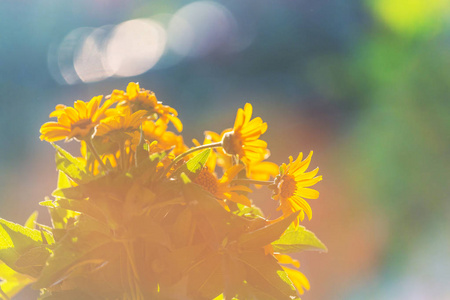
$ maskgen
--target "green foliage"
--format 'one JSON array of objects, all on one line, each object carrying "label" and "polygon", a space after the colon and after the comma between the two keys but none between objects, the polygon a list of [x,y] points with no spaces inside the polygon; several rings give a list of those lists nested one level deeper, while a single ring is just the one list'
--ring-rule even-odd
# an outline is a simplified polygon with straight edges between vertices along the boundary
[{"label": "green foliage", "polygon": [[326,246],[318,239],[314,233],[308,230],[302,226],[298,226],[296,229],[295,226],[290,226],[279,239],[271,243],[275,252],[283,253],[285,254],[298,252],[308,250],[313,250],[317,251],[326,252],[327,250]]},{"label": "green foliage", "polygon": [[51,251],[47,242],[52,239],[48,236],[45,236],[38,230],[33,229],[38,214],[35,211],[28,219],[25,226],[10,222],[0,219],[0,279],[4,279],[0,284],[0,290],[4,293],[3,297],[7,296],[12,297],[27,285],[35,281],[50,255]]},{"label": "green foliage", "polygon": [[[53,199],[47,198],[40,205],[48,208],[52,222],[52,227],[37,223],[37,212],[33,213],[23,226],[0,219],[0,277],[7,281],[1,283],[0,298],[11,297],[27,284],[41,291],[41,300],[74,299],[221,299],[296,299],[298,295],[295,287],[270,249],[283,253],[306,250],[326,250],[325,246],[310,232],[302,227],[295,228],[291,225],[297,218],[300,211],[276,220],[265,219],[260,209],[233,202],[244,199],[251,189],[232,181],[238,172],[244,177],[244,165],[234,167],[220,180],[212,173],[199,173],[210,170],[204,167],[212,155],[212,150],[189,149],[175,157],[175,150],[183,149],[176,135],[165,132],[163,122],[149,141],[145,136],[143,123],[134,135],[125,128],[111,136],[83,137],[88,149],[82,149],[83,157],[77,158],[55,144],[58,175],[57,189],[52,193]],[[113,128],[138,122],[134,117],[125,122],[124,115],[119,114],[112,124]],[[151,111],[151,117],[156,118],[165,108]],[[177,122],[172,115],[172,122]]]},{"label": "green foliage", "polygon": [[210,149],[206,149],[187,161],[186,164],[183,165],[179,168],[177,170],[174,174],[175,176],[179,174],[184,173],[193,177],[197,173],[201,170],[206,163],[210,155],[212,150]]},{"label": "green foliage", "polygon": [[55,159],[56,161],[56,165],[57,169],[65,173],[69,177],[76,182],[80,183],[82,182],[86,182],[92,179],[92,175],[86,172],[86,167],[85,163],[81,160],[74,157],[68,152],[63,149],[56,144],[52,144],[55,149],[57,150]]}]

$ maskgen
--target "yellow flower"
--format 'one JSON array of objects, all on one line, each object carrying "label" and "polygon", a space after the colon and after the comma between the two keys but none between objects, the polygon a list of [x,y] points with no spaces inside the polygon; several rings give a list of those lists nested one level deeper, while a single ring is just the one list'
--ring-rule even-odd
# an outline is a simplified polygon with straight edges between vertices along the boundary
[{"label": "yellow flower", "polygon": [[96,130],[95,136],[103,136],[107,135],[112,137],[115,135],[120,135],[127,134],[127,132],[129,137],[131,132],[136,131],[139,127],[143,121],[143,117],[147,112],[144,110],[140,110],[135,112],[131,114],[130,108],[128,108],[121,110],[111,109],[107,111],[107,117],[101,121]]},{"label": "yellow flower", "polygon": [[[232,157],[224,152],[223,148],[219,147],[218,148],[214,148],[211,154],[207,164],[212,164],[214,160],[214,168],[216,164],[223,169],[223,173],[227,170],[233,165],[232,161]],[[203,145],[212,143],[221,142],[224,134],[230,131],[230,129],[224,131],[220,134],[210,131],[205,131],[205,137]],[[198,147],[199,143],[194,142]]]},{"label": "yellow flower", "polygon": [[251,120],[252,114],[252,106],[250,103],[246,103],[244,109],[239,108],[237,112],[234,128],[224,132],[222,142],[224,151],[230,155],[238,155],[246,164],[250,162],[261,161],[264,157],[267,147],[267,142],[258,139],[267,129],[267,123],[263,123],[261,118],[257,117]]},{"label": "yellow flower", "polygon": [[121,107],[129,105],[133,112],[140,110],[147,110],[149,115],[156,114],[162,119],[165,123],[172,122],[176,129],[181,133],[183,126],[181,122],[177,117],[178,113],[175,109],[165,105],[158,101],[153,91],[142,89],[140,88],[138,83],[131,82],[128,85],[125,93],[119,90],[114,90],[111,95],[111,99],[121,102],[117,107]]},{"label": "yellow flower", "polygon": [[81,140],[92,135],[95,128],[105,116],[105,111],[113,104],[113,100],[107,100],[101,107],[100,104],[102,97],[101,95],[91,99],[88,103],[78,99],[74,104],[74,107],[68,107],[60,104],[55,107],[55,111],[50,114],[50,117],[56,117],[58,118],[57,122],[48,122],[42,125],[40,132],[41,134],[40,139],[52,142],[64,139],[68,141],[73,138]]},{"label": "yellow flower", "polygon": [[[271,179],[271,178],[275,178],[279,173],[279,166],[276,164],[272,162],[266,161],[256,161],[258,162],[253,162],[248,164],[247,167],[247,177],[254,180],[267,181]],[[256,188],[260,188],[263,186],[259,185],[255,185]],[[264,156],[268,158],[268,155]]]},{"label": "yellow flower", "polygon": [[167,124],[163,120],[159,119],[156,122],[148,120],[144,121],[142,127],[144,134],[145,138],[150,142],[157,141],[157,144],[152,147],[154,151],[152,152],[157,152],[170,149],[174,147],[175,156],[187,150],[187,148],[184,144],[182,137],[177,135],[170,131],[167,131]]},{"label": "yellow flower", "polygon": [[242,165],[237,165],[232,167],[224,174],[220,180],[216,176],[215,174],[210,171],[205,166],[196,177],[193,182],[203,187],[207,191],[216,197],[219,201],[228,200],[245,205],[251,207],[251,201],[247,197],[237,192],[251,192],[253,191],[246,186],[240,185],[230,186],[231,180],[245,167]]},{"label": "yellow flower", "polygon": [[[281,266],[293,284],[301,295],[304,294],[304,289],[309,290],[310,288],[310,284],[307,278],[304,274],[297,270],[283,266]],[[292,259],[289,255],[285,255],[276,253],[274,256],[278,261],[278,263],[283,264],[290,264],[298,268],[300,267],[300,264],[298,260],[294,259]]]},{"label": "yellow flower", "polygon": [[[267,159],[270,155],[270,151],[266,148],[263,153],[264,154],[259,161],[246,161],[247,173],[247,177],[251,179],[265,181],[270,180],[271,176],[273,178],[278,175],[279,171],[279,166],[274,163],[261,160]],[[231,157],[224,152],[222,148],[214,148],[215,152],[212,152],[212,154],[208,160],[208,164],[213,162],[209,161],[214,159],[214,167],[215,163],[225,171],[232,166],[232,161]],[[205,136],[204,145],[221,141],[223,137],[228,131],[223,131],[220,135],[212,131],[205,131]],[[195,145],[197,146],[201,145],[196,141],[194,141]],[[263,187],[260,185],[254,185],[258,188]]]},{"label": "yellow flower", "polygon": [[318,172],[318,168],[309,172],[305,172],[310,164],[313,152],[311,151],[307,158],[302,161],[303,154],[300,152],[298,157],[294,162],[292,156],[289,158],[290,162],[288,165],[284,164],[280,167],[282,172],[275,178],[276,191],[273,198],[280,201],[279,211],[281,209],[283,213],[283,217],[285,217],[296,211],[301,211],[298,218],[295,221],[295,225],[298,226],[298,219],[303,220],[305,212],[310,220],[312,216],[312,212],[311,208],[304,198],[311,199],[317,199],[319,195],[319,192],[313,189],[307,188],[322,180],[322,176],[316,176]]}]

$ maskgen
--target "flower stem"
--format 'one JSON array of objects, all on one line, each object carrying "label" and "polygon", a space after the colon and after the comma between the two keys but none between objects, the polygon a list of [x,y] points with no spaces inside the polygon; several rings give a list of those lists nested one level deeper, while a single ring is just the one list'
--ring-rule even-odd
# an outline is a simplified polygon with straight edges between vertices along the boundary
[{"label": "flower stem", "polygon": [[246,179],[234,179],[236,180],[232,180],[231,183],[242,184],[248,184],[265,185],[270,185],[274,184],[274,181],[264,181],[260,180]]},{"label": "flower stem", "polygon": [[164,174],[171,170],[172,167],[179,161],[184,157],[192,153],[203,149],[212,148],[222,147],[222,142],[219,142],[215,143],[207,144],[195,147],[194,147],[179,155],[172,161],[170,165],[166,168],[167,172],[162,172],[161,178]]},{"label": "flower stem", "polygon": [[101,166],[106,173],[108,170],[106,166],[103,162],[102,160],[95,149],[90,138],[86,138],[88,139],[85,139],[86,144],[89,149],[94,156],[94,158],[98,161],[100,166]]},{"label": "flower stem", "polygon": [[126,172],[127,166],[127,157],[125,141],[121,141],[123,142],[119,142],[120,156],[120,158],[122,169],[125,173]]}]

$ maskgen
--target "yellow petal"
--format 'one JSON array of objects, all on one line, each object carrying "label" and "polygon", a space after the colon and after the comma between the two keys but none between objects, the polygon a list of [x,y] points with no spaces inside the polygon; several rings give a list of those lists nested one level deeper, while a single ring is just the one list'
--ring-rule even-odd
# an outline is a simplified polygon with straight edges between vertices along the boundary
[{"label": "yellow petal", "polygon": [[241,129],[243,124],[244,124],[244,112],[240,107],[237,112],[237,113],[234,126],[233,127],[234,130],[239,130]]},{"label": "yellow petal", "polygon": [[300,271],[285,267],[281,266],[286,273],[293,284],[299,292],[300,294],[304,294],[304,289],[309,290],[310,288],[310,284],[308,280],[304,274],[300,272]]},{"label": "yellow petal", "polygon": [[275,258],[277,259],[280,264],[290,264],[298,268],[300,267],[300,262],[297,260],[292,258],[291,256],[283,254],[274,254]]},{"label": "yellow petal", "polygon": [[137,98],[140,88],[138,83],[130,82],[127,87],[126,90],[127,95],[129,99],[133,99]]},{"label": "yellow petal", "polygon": [[308,188],[304,188],[300,187],[300,189],[297,185],[297,189],[296,193],[302,197],[310,199],[317,199],[319,196],[319,192],[316,190]]},{"label": "yellow petal", "polygon": [[81,119],[88,119],[88,111],[85,102],[81,100],[77,100],[74,104],[74,108],[78,111],[79,117]]}]

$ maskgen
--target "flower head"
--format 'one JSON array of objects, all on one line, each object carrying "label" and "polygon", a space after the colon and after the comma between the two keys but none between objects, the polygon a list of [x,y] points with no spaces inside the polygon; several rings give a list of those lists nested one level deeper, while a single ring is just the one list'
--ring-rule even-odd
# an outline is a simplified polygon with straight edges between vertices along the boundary
[{"label": "flower head", "polygon": [[105,113],[109,116],[102,120],[97,128],[96,132],[96,136],[103,136],[107,135],[112,137],[118,134],[124,134],[128,133],[130,137],[131,135],[130,133],[137,130],[143,121],[143,117],[147,111],[141,110],[131,113],[130,109],[127,108],[122,110],[112,109],[109,110]]},{"label": "flower head", "polygon": [[52,142],[64,139],[67,141],[73,138],[80,140],[92,136],[95,128],[105,116],[105,111],[112,105],[114,101],[108,99],[101,107],[100,104],[102,97],[101,95],[91,99],[88,103],[78,99],[74,104],[74,107],[68,107],[60,104],[55,107],[55,111],[50,114],[50,117],[56,117],[58,118],[57,122],[48,122],[42,125],[40,132],[41,134],[40,139]]},{"label": "flower head", "polygon": [[146,110],[148,113],[148,115],[152,115],[156,114],[161,119],[168,123],[169,121],[172,122],[176,129],[181,133],[183,126],[181,122],[177,117],[178,113],[174,108],[164,105],[158,101],[154,93],[149,90],[141,89],[138,83],[130,82],[126,89],[126,94],[122,91],[116,90],[111,94],[111,99],[113,99],[120,102],[118,106],[119,108],[125,106],[130,106],[133,112],[140,110]]},{"label": "flower head", "polygon": [[246,163],[257,161],[261,161],[264,157],[267,147],[267,143],[259,138],[267,129],[267,123],[263,123],[262,118],[258,117],[251,120],[252,114],[252,105],[247,102],[243,109],[239,108],[237,112],[234,128],[224,132],[222,140],[224,151],[230,155],[237,155]]},{"label": "flower head", "polygon": [[216,177],[217,176],[206,167],[205,167],[199,172],[193,182],[201,186],[206,190],[216,197],[219,201],[228,200],[248,206],[252,206],[250,200],[245,196],[238,192],[251,192],[253,191],[246,186],[240,185],[230,186],[231,180],[245,167],[242,165],[237,165],[230,168],[223,176],[220,180]]},{"label": "flower head", "polygon": [[152,149],[156,152],[167,150],[174,148],[175,156],[185,151],[187,147],[184,144],[182,136],[177,135],[171,131],[167,131],[167,124],[163,120],[159,119],[156,122],[149,120],[144,121],[142,125],[143,132],[146,139],[150,142],[156,141],[157,143],[153,145]]},{"label": "flower head", "polygon": [[[301,152],[294,162],[292,156],[289,158],[290,162],[288,165],[284,164],[280,167],[281,172],[275,180],[276,190],[273,196],[274,199],[280,201],[279,211],[281,209],[283,213],[283,217],[285,217],[296,211],[302,211],[299,215],[300,220],[304,220],[304,212],[310,220],[312,216],[312,212],[311,208],[304,198],[311,199],[317,199],[319,195],[319,192],[313,189],[307,188],[322,180],[322,176],[316,176],[319,169],[317,168],[309,172],[305,172],[310,164],[313,152],[311,151],[307,158],[302,161],[303,154]],[[298,223],[298,219],[296,219],[295,224],[297,227]]]}]

